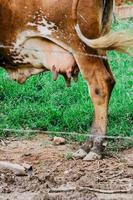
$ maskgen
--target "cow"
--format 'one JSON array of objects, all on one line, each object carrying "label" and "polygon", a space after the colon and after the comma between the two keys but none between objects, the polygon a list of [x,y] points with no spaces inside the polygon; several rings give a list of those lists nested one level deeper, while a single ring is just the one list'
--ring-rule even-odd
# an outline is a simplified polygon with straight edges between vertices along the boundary
[{"label": "cow", "polygon": [[0,0],[0,66],[6,69],[12,79],[22,84],[32,75],[47,71],[51,71],[53,75],[53,79],[57,80],[59,74],[63,75],[68,86],[70,86],[72,77],[77,82],[79,70],[87,83],[90,91],[90,95],[94,106],[94,117],[91,129],[91,136],[73,156],[78,157],[88,160],[100,159],[105,146],[104,137],[106,133],[107,125],[108,105],[112,90],[115,84],[115,80],[112,73],[106,58],[107,50],[111,50],[126,51],[125,48],[133,46],[133,36],[129,33],[123,32],[113,33],[109,33],[112,20],[113,0],[32,0]]}]

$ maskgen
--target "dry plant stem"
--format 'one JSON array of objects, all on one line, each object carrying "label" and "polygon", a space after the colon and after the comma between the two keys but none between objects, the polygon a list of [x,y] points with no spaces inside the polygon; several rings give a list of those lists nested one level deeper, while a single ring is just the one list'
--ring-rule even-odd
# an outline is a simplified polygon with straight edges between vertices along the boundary
[{"label": "dry plant stem", "polygon": [[108,179],[112,179],[117,177],[123,174],[124,172],[124,170],[121,171],[117,174],[113,175],[109,177],[106,178]]},{"label": "dry plant stem", "polygon": [[26,164],[27,165],[23,165],[15,164],[5,161],[0,161],[0,169],[3,169],[13,171],[11,172],[16,173],[14,174],[19,176],[28,175],[28,173],[32,171],[32,167],[31,166]]},{"label": "dry plant stem", "polygon": [[103,178],[100,178],[100,181],[107,181],[107,180],[115,178],[123,174],[124,172],[124,170],[121,171],[117,174],[107,177]]},{"label": "dry plant stem", "polygon": [[68,192],[76,191],[76,189],[79,191],[83,191],[87,190],[88,191],[97,193],[110,194],[127,193],[125,194],[129,193],[133,193],[132,192],[131,190],[104,190],[92,188],[85,186],[86,187],[82,187],[76,188],[77,187],[67,188],[51,188],[49,192],[51,193],[55,193]]},{"label": "dry plant stem", "polygon": [[130,193],[133,191],[129,190],[104,190],[92,188],[86,186],[78,189],[81,191],[88,190],[88,191],[98,193],[111,194],[124,193]]},{"label": "dry plant stem", "polygon": [[50,193],[55,193],[68,192],[76,191],[76,187],[72,187],[70,188],[50,188],[50,192],[49,190]]}]

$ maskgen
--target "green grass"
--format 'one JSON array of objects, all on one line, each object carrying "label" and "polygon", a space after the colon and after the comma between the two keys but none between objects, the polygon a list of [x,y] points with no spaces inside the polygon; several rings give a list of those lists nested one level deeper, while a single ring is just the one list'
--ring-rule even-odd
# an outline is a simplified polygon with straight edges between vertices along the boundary
[{"label": "green grass", "polygon": [[[50,73],[41,74],[30,78],[24,85],[20,85],[8,79],[9,78],[3,69],[0,69],[0,129],[6,129],[4,128],[15,129],[40,129],[52,131],[73,131],[81,133],[86,133],[90,132],[90,126],[93,114],[93,108],[88,92],[87,86],[85,82],[80,75],[78,83],[72,82],[72,88],[66,88],[65,83],[61,76],[57,82],[52,82],[52,77]],[[109,55],[111,67],[117,81],[117,83],[113,92],[109,108],[109,116],[108,135],[116,135],[129,136],[133,135],[133,88],[133,81],[131,72],[133,72],[133,59],[126,55],[111,52]],[[124,29],[129,27],[132,21],[128,20],[121,23],[120,22],[116,24],[113,27],[114,30]],[[0,135],[2,136],[4,132],[0,131]],[[81,137],[75,138],[80,141]]]},{"label": "green grass", "polygon": [[124,3],[129,5],[133,5],[133,1],[132,3],[130,0],[125,0]]}]

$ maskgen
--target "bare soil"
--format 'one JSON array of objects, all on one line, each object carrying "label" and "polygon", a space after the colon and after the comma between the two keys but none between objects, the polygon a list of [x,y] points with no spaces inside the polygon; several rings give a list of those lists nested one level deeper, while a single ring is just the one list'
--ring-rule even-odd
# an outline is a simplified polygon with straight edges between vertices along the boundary
[{"label": "bare soil", "polygon": [[71,152],[74,152],[80,145],[76,143],[57,146],[53,145],[48,136],[44,135],[39,135],[34,137],[34,139],[28,140],[9,139],[4,142],[0,142],[0,160],[5,161],[9,161],[13,163],[23,164],[24,163],[31,164],[33,167],[33,174],[28,176],[17,176],[12,173],[13,172],[0,170],[0,200],[100,200],[133,200],[133,149],[127,150],[118,154],[111,156],[105,156],[105,158],[101,160],[92,162],[88,162],[81,160],[77,160],[71,157]]}]

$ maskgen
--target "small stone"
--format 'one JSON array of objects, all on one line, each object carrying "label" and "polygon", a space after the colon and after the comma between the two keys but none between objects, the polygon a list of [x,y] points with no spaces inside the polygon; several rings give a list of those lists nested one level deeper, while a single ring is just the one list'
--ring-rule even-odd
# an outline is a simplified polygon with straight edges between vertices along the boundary
[{"label": "small stone", "polygon": [[6,178],[4,174],[2,173],[0,177],[2,179],[0,180],[5,180]]},{"label": "small stone", "polygon": [[66,144],[66,142],[65,138],[59,137],[54,137],[53,142],[54,145],[62,145]]},{"label": "small stone", "polygon": [[83,160],[86,161],[93,161],[101,159],[101,155],[98,154],[92,151],[90,151],[85,157]]},{"label": "small stone", "polygon": [[73,157],[78,158],[80,159],[85,157],[87,154],[83,149],[79,149],[79,150],[74,153],[73,152]]},{"label": "small stone", "polygon": [[53,137],[49,137],[49,141],[53,141]]}]

